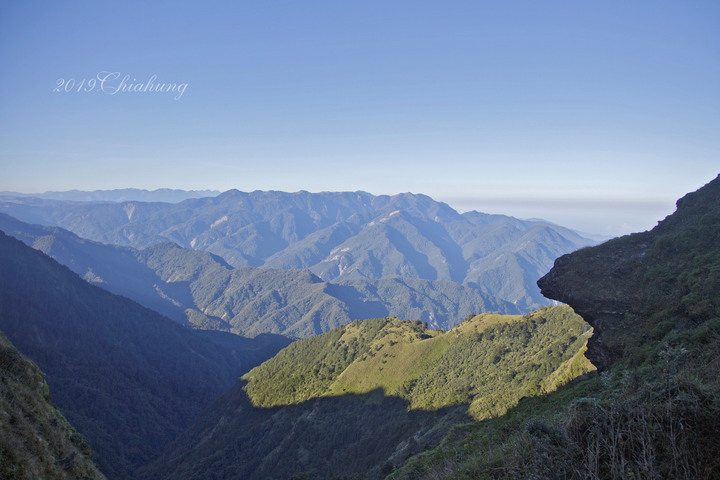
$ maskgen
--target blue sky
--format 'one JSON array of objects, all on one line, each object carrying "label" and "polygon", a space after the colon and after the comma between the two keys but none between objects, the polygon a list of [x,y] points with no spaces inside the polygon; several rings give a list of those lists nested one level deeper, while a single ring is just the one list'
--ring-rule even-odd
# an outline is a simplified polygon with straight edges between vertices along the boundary
[{"label": "blue sky", "polygon": [[[28,192],[77,189],[156,188],[311,191],[362,190],[377,194],[424,193],[458,208],[541,218],[593,233],[618,234],[647,229],[674,210],[674,200],[720,174],[720,2],[439,1],[264,1],[248,2],[3,2],[0,16],[0,190]],[[187,84],[184,92],[122,91],[121,79],[127,75],[129,84]]]}]

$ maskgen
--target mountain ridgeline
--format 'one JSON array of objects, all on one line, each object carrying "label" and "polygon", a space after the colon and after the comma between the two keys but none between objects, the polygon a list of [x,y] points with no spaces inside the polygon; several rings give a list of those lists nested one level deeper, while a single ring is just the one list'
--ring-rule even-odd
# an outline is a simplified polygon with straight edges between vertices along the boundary
[{"label": "mountain ridgeline", "polygon": [[85,191],[76,190],[66,191],[52,191],[41,193],[0,192],[0,196],[21,197],[30,197],[46,199],[80,202],[120,202],[135,201],[176,203],[191,198],[198,198],[214,196],[222,192],[210,190],[195,190],[191,191],[163,188],[150,191],[144,189],[126,188],[124,189]]},{"label": "mountain ridgeline", "polygon": [[[60,408],[92,445],[101,470],[111,478],[132,478],[176,472],[180,476],[207,477],[207,445],[217,450],[244,449],[242,466],[235,460],[223,463],[218,475],[284,476],[309,471],[324,477],[336,472],[381,474],[412,454],[437,443],[455,423],[502,414],[522,397],[550,391],[593,367],[581,355],[589,332],[580,319],[565,308],[511,317],[483,314],[445,333],[471,312],[521,313],[548,302],[540,296],[533,281],[546,271],[555,256],[591,242],[559,226],[473,212],[463,215],[423,195],[374,196],[364,193],[330,193],[228,192],[213,198],[187,199],[176,204],[120,201],[125,194],[138,199],[178,193],[121,191],[49,196],[90,201],[3,197],[0,209],[21,219],[0,213],[0,228],[68,267],[72,272],[5,236],[0,237],[5,276],[0,284],[0,328],[45,371]],[[262,368],[282,368],[269,382],[258,382],[268,371],[257,370],[223,397],[159,461],[148,467],[192,419],[240,375],[289,343],[267,332],[307,338]],[[330,445],[321,441],[329,429],[345,440],[329,462],[323,460]],[[246,432],[236,440],[214,415],[221,410],[224,421]],[[316,419],[307,429],[291,428],[300,418]],[[325,351],[323,358],[308,357],[305,349]],[[286,397],[301,384],[304,394]],[[256,337],[247,340],[227,331]],[[88,283],[128,298],[116,297]],[[414,319],[404,323],[388,316]],[[177,323],[203,330],[189,331]],[[268,420],[267,412],[282,412]]]},{"label": "mountain ridgeline", "polygon": [[471,212],[460,214],[448,206],[423,195],[405,194],[390,196],[375,196],[362,192],[321,193],[243,192],[232,190],[215,197],[190,199],[175,204],[132,202],[111,203],[66,201],[17,197],[0,197],[0,211],[26,222],[65,228],[84,238],[110,244],[144,248],[163,242],[172,242],[182,247],[206,251],[222,257],[230,266],[284,269],[308,269],[324,281],[338,283],[397,277],[451,282],[476,289],[486,296],[516,305],[523,312],[549,303],[534,285],[537,279],[548,271],[556,257],[594,243],[565,228],[539,221],[522,221],[511,217]]},{"label": "mountain ridgeline", "polygon": [[27,224],[0,213],[0,229],[50,256],[90,282],[114,293],[128,297],[181,323],[195,328],[228,331],[252,337],[264,333],[276,333],[294,337],[306,337],[322,333],[356,319],[376,318],[390,315],[426,321],[434,328],[449,328],[471,313],[491,311],[516,315],[520,310],[514,305],[488,296],[473,288],[450,282],[396,277],[335,283],[324,282],[307,270],[260,269],[252,267],[232,268],[221,258],[207,252],[185,249],[169,242],[138,250],[128,247],[113,246],[83,239],[61,228]]},{"label": "mountain ridgeline", "polygon": [[585,344],[591,332],[587,324],[568,307],[545,308],[522,316],[483,314],[466,320],[449,332],[427,330],[427,325],[418,321],[406,322],[395,319],[380,319],[356,322],[318,337],[295,342],[270,360],[255,368],[243,377],[248,382],[246,390],[254,406],[267,407],[296,403],[323,396],[339,396],[347,393],[362,394],[378,389],[407,400],[410,408],[430,410],[457,404],[470,404],[469,414],[477,419],[498,415],[520,398],[554,390],[558,386],[595,369],[583,355]]},{"label": "mountain ridgeline", "polygon": [[523,316],[481,315],[469,318],[448,332],[428,329],[424,323],[390,318],[356,321],[319,336],[294,342],[274,357],[247,373],[240,382],[202,415],[154,465],[142,472],[151,478],[222,479],[289,478],[299,474],[308,478],[383,477],[411,455],[436,444],[456,424],[500,415],[524,397],[546,393],[595,368],[582,356],[590,331],[588,325],[568,307],[549,307]]}]

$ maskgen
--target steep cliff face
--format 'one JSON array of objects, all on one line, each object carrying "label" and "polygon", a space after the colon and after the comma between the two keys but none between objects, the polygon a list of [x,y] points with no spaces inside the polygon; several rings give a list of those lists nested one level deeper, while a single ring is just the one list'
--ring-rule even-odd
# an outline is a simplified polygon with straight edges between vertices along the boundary
[{"label": "steep cliff face", "polygon": [[601,370],[606,368],[623,353],[624,338],[629,332],[626,317],[631,312],[637,314],[643,307],[642,290],[633,287],[641,285],[645,268],[644,259],[652,234],[647,232],[615,239],[597,247],[585,249],[572,255],[566,255],[557,259],[552,270],[537,282],[546,297],[567,303],[593,327],[595,334],[589,339],[586,357]]},{"label": "steep cliff face", "polygon": [[537,282],[544,296],[570,304],[594,329],[596,334],[589,340],[587,356],[601,370],[607,368],[624,354],[630,338],[636,345],[644,339],[651,341],[658,338],[671,329],[693,326],[720,314],[720,299],[717,293],[720,289],[720,175],[704,187],[678,200],[676,212],[666,218],[650,231],[617,238],[595,247],[586,248],[557,259],[552,270]]}]

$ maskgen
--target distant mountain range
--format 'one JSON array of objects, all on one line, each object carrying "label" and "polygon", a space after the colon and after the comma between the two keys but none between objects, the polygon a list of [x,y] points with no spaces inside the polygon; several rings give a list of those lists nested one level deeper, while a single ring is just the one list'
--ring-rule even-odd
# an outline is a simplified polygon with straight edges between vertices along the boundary
[{"label": "distant mountain range", "polygon": [[510,314],[520,313],[519,308],[511,303],[495,299],[475,289],[452,282],[397,277],[328,283],[306,270],[261,269],[252,267],[232,268],[221,258],[206,252],[185,249],[167,242],[140,250],[129,247],[114,246],[83,239],[61,228],[27,224],[0,213],[0,229],[57,260],[88,281],[114,293],[128,297],[181,323],[204,329],[222,330],[252,336],[264,333],[278,333],[294,337],[305,337],[319,334],[357,319],[376,318],[390,315],[426,321],[434,328],[450,328],[470,314],[491,311]]},{"label": "distant mountain range", "polygon": [[[453,425],[468,421],[468,404],[472,414],[506,408],[523,395],[530,395],[570,380],[585,341],[583,321],[562,306],[537,315],[509,317],[487,315],[468,320],[448,333],[429,329],[421,321],[405,322],[393,318],[352,322],[321,336],[307,339],[252,375],[253,393],[249,402],[236,378],[288,344],[286,339],[266,334],[250,339],[218,331],[192,331],[128,299],[95,287],[48,256],[0,232],[0,330],[45,372],[58,407],[93,447],[98,468],[110,478],[238,478],[292,475],[304,466],[325,476],[333,471],[353,473],[371,469],[378,473],[425,447],[436,444]],[[187,251],[167,242],[141,251],[83,240],[57,227],[32,227],[4,216],[5,224],[47,234],[34,237],[33,242],[63,255],[77,266],[98,255],[108,261],[94,278],[114,271],[143,283],[143,268],[182,281],[206,273],[220,283],[231,282],[234,270],[207,252]],[[282,394],[269,401],[285,405],[279,410],[262,404],[272,390],[291,391],[298,385],[320,387],[287,405]],[[485,377],[505,382],[497,373],[506,370],[505,361],[515,369],[513,391],[499,398]],[[191,432],[170,444],[211,401],[214,405]],[[123,256],[147,259],[127,270]],[[207,448],[223,453],[222,463],[209,459]],[[491,349],[495,338],[503,338],[503,348]],[[216,402],[212,401],[235,382],[235,387]],[[268,270],[245,267],[261,277]],[[226,277],[210,271],[222,268],[230,272]],[[74,440],[86,455],[90,450],[78,439]],[[243,451],[241,464],[230,451]],[[478,405],[472,400],[479,395],[486,399]],[[169,455],[152,463],[163,450]],[[194,287],[192,281],[179,289]],[[212,421],[212,430],[202,430]]]},{"label": "distant mountain range", "polygon": [[541,221],[522,221],[512,217],[471,212],[460,214],[445,204],[423,195],[407,194],[376,196],[363,192],[315,193],[252,192],[246,193],[232,190],[211,198],[190,199],[174,204],[130,201],[118,203],[75,202],[24,197],[0,197],[0,210],[25,222],[63,227],[84,238],[116,245],[144,248],[164,242],[172,242],[184,248],[206,251],[222,257],[230,266],[287,269],[307,269],[325,282],[361,282],[392,277],[450,282],[473,288],[486,296],[516,305],[521,312],[549,304],[534,282],[548,271],[556,257],[594,243],[569,229]]},{"label": "distant mountain range", "polygon": [[42,193],[24,193],[4,191],[0,192],[0,197],[6,196],[15,197],[31,197],[47,199],[85,202],[89,201],[100,202],[116,202],[135,201],[176,203],[191,198],[209,197],[219,195],[220,191],[206,190],[194,190],[190,191],[175,189],[157,189],[152,191],[141,189],[128,188],[126,189],[83,191],[79,190],[63,191],[50,191]]}]

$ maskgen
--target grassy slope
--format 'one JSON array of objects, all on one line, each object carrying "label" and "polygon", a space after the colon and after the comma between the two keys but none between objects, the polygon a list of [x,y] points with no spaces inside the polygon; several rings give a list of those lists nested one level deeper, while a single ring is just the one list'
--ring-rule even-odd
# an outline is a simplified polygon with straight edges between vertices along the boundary
[{"label": "grassy slope", "polygon": [[408,401],[411,408],[432,410],[451,405],[468,404],[470,414],[476,418],[484,418],[502,413],[522,397],[552,390],[594,368],[581,354],[589,332],[585,323],[567,307],[545,308],[524,316],[507,316],[484,314],[470,318],[448,332],[429,330],[420,322],[404,322],[394,319],[381,319],[357,322],[312,339],[298,341],[243,377],[248,383],[246,390],[254,405],[264,407],[294,404],[317,397],[367,393],[378,389]]},{"label": "grassy slope", "polygon": [[[471,317],[451,331],[430,330],[420,321],[408,322],[390,318],[354,322],[313,338],[299,340],[244,376],[243,381],[212,406],[145,473],[146,478],[161,479],[346,478],[381,478],[403,463],[407,457],[437,445],[453,426],[475,419],[500,414],[524,396],[537,394],[569,379],[570,364],[578,365],[578,354],[586,344],[587,325],[567,307],[551,307],[523,316],[482,315]],[[586,361],[578,374],[593,369]]]},{"label": "grassy slope", "polygon": [[438,447],[411,458],[389,477],[393,479],[445,479],[449,480],[539,478],[583,479],[642,478],[715,479],[720,473],[719,451],[720,412],[717,372],[720,368],[720,321],[688,331],[674,338],[683,345],[673,347],[666,343],[659,349],[654,364],[643,364],[635,368],[619,365],[591,379],[571,384],[547,395],[523,399],[503,416],[458,426],[451,430]]}]

